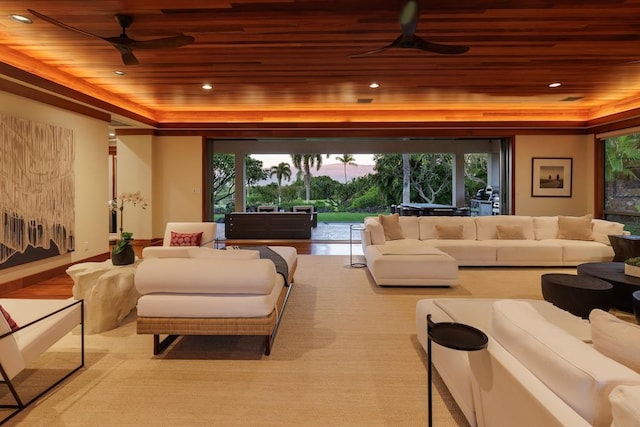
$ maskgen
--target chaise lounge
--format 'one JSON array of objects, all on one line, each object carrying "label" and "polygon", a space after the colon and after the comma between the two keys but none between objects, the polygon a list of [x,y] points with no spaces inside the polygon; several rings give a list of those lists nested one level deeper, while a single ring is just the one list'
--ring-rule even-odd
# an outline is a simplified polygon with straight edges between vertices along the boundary
[{"label": "chaise lounge", "polygon": [[[137,330],[139,334],[154,334],[154,355],[161,354],[179,335],[264,335],[264,354],[269,355],[289,296],[293,286],[293,279],[297,264],[297,253],[294,247],[261,247],[256,250],[224,250],[195,246],[166,246],[160,247],[148,247],[143,250],[143,260],[136,271],[135,282],[137,290],[141,295],[137,307]],[[169,223],[164,237],[171,236],[171,228],[193,233],[198,229],[198,223]],[[210,231],[213,226],[215,236],[215,223],[203,223]],[[168,335],[161,340],[160,335]],[[272,259],[260,259],[266,256]]]}]

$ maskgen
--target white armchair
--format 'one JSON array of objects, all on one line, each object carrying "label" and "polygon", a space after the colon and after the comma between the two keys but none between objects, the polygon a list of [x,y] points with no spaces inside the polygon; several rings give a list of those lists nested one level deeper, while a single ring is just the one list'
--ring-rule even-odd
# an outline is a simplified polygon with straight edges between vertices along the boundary
[{"label": "white armchair", "polygon": [[163,246],[170,246],[171,238],[171,232],[182,233],[198,233],[202,231],[201,246],[214,248],[215,244],[217,225],[215,222],[171,222],[166,225],[163,241]]},{"label": "white armchair", "polygon": [[[83,300],[71,302],[64,300],[30,299],[0,299],[0,304],[16,322],[17,329],[12,330],[5,318],[0,313],[0,383],[8,387],[11,396],[6,401],[10,402],[11,397],[16,402],[6,404],[1,407],[12,410],[0,420],[1,424],[50,391],[84,366],[84,309]],[[65,372],[61,377],[57,374],[49,381],[37,386],[39,391],[34,397],[32,393],[22,393],[20,389],[26,384],[35,384],[29,379],[34,374],[29,374],[19,379],[14,378],[28,368],[64,336],[69,333],[80,324],[78,364],[73,367],[62,369],[58,366],[51,366],[51,372]]]}]

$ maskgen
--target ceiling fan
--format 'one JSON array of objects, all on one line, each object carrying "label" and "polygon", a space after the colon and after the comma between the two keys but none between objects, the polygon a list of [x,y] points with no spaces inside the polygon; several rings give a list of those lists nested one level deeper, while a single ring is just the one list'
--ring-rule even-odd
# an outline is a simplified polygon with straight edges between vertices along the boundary
[{"label": "ceiling fan", "polygon": [[160,49],[175,48],[194,43],[195,39],[191,36],[181,35],[142,41],[135,40],[128,37],[125,30],[129,28],[133,21],[133,17],[122,14],[116,14],[115,19],[122,28],[122,32],[119,36],[113,37],[102,37],[71,26],[52,18],[30,9],[28,11],[35,16],[59,27],[108,42],[118,50],[121,54],[122,60],[125,65],[138,65],[139,61],[132,52],[137,49]]},{"label": "ceiling fan", "polygon": [[402,31],[401,35],[388,45],[371,51],[350,55],[351,58],[358,58],[379,53],[391,48],[407,48],[421,50],[441,54],[461,54],[468,51],[470,47],[458,45],[450,45],[433,43],[423,39],[415,34],[419,17],[418,0],[407,0],[400,13],[400,24]]}]

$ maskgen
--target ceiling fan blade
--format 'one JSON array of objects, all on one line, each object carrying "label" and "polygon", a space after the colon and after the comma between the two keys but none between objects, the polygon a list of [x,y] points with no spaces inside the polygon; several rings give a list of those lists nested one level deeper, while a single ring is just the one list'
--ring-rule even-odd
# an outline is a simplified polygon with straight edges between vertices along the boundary
[{"label": "ceiling fan blade", "polygon": [[366,52],[354,54],[349,55],[350,58],[359,58],[380,53],[388,49],[400,47],[403,37],[404,36],[400,36],[397,38],[392,42],[386,46]]},{"label": "ceiling fan blade", "polygon": [[434,43],[425,40],[415,35],[414,40],[414,46],[412,47],[422,50],[440,54],[461,54],[466,52],[470,49],[468,46],[456,45],[449,45]]},{"label": "ceiling fan blade", "polygon": [[122,52],[121,55],[123,63],[128,66],[139,65],[139,61],[138,60],[135,56],[133,52],[129,51],[127,52]]},{"label": "ceiling fan blade", "polygon": [[56,20],[31,9],[27,9],[30,13],[39,18],[61,28],[76,32],[87,36],[100,39],[105,40],[104,38],[99,36],[77,28],[71,26]]},{"label": "ceiling fan blade", "polygon": [[142,41],[131,40],[127,45],[134,49],[155,49],[172,48],[176,48],[191,44],[195,41],[194,37],[185,35],[178,35],[180,36],[175,36]]},{"label": "ceiling fan blade", "polygon": [[405,4],[400,14],[400,25],[402,29],[402,33],[406,36],[415,34],[417,27],[418,20],[419,16],[419,9],[417,0],[408,0]]}]

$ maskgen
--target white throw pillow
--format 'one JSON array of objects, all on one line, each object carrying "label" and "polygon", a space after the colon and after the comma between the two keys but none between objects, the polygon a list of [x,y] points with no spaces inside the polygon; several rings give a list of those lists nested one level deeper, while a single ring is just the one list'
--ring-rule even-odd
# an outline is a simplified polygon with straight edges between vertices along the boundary
[{"label": "white throw pillow", "polygon": [[608,237],[610,235],[622,235],[624,232],[624,224],[616,222],[599,219],[593,219],[592,222],[593,226],[592,233],[594,240],[605,244],[610,246],[610,241]]},{"label": "white throw pillow", "polygon": [[640,326],[624,321],[609,313],[599,309],[595,309],[590,314],[589,319],[591,323],[593,345],[595,349],[612,359],[640,373]]},{"label": "white throw pillow", "polygon": [[613,388],[619,385],[640,385],[640,375],[600,353],[589,345],[572,336],[557,326],[552,324],[545,319],[528,303],[514,300],[501,300],[493,304],[492,335],[499,343],[556,394],[593,426],[608,426],[612,421],[611,408],[608,397]]}]

